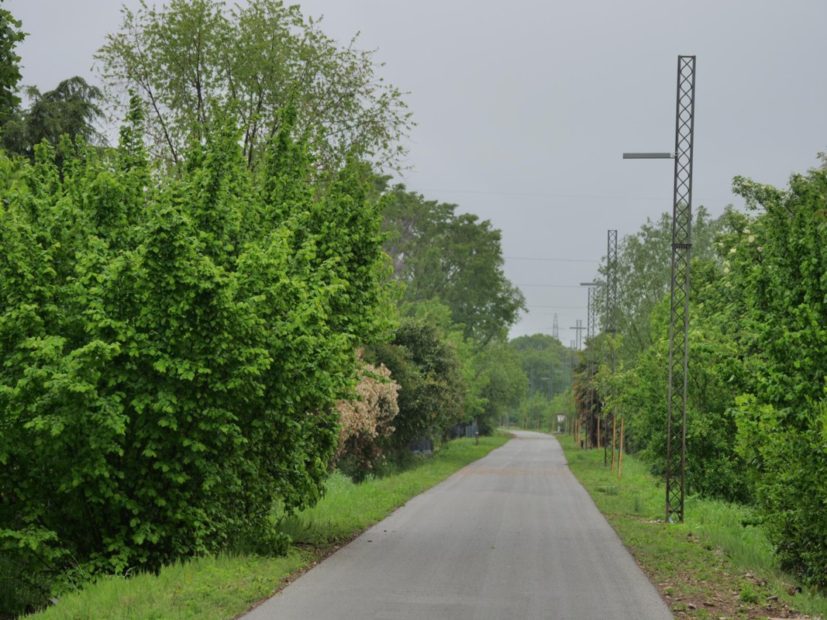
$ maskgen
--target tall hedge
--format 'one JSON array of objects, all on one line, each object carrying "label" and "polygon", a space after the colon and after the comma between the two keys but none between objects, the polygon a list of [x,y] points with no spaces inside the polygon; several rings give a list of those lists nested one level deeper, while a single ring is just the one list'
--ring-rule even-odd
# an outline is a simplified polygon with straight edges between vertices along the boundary
[{"label": "tall hedge", "polygon": [[373,337],[382,324],[382,281],[384,273],[378,206],[368,200],[366,168],[354,157],[335,178],[323,184],[313,183],[313,168],[302,145],[291,141],[289,115],[269,148],[266,166],[252,174],[245,166],[235,128],[225,123],[188,152],[185,163],[168,176],[151,169],[144,152],[140,109],[135,102],[118,149],[108,153],[63,142],[59,168],[54,150],[40,145],[33,165],[0,154],[0,441],[0,553],[22,579],[75,566],[87,571],[153,568],[180,557],[222,548],[231,542],[253,537],[264,551],[278,550],[284,543],[267,518],[275,501],[293,510],[316,502],[337,442],[335,402],[353,394],[356,344]]},{"label": "tall hedge", "polygon": [[748,369],[747,388],[738,401],[738,432],[740,452],[753,466],[757,497],[783,565],[811,584],[827,588],[827,385],[827,173],[824,169],[793,177],[786,191],[736,178],[735,188],[757,214],[746,220],[729,241],[726,284],[732,292],[729,314],[739,328],[735,334]]}]

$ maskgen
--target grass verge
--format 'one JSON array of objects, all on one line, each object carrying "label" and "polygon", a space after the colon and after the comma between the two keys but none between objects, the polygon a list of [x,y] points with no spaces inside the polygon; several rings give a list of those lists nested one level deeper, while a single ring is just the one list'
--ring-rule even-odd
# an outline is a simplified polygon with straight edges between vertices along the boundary
[{"label": "grass verge", "polygon": [[285,522],[285,530],[292,535],[295,543],[285,557],[269,558],[247,555],[228,555],[199,558],[163,568],[158,575],[142,574],[130,578],[105,577],[78,592],[62,597],[55,606],[25,618],[35,620],[88,620],[106,618],[111,620],[188,619],[222,620],[236,617],[259,601],[272,595],[292,578],[368,527],[379,521],[413,497],[442,481],[464,466],[482,457],[508,440],[505,434],[482,438],[477,446],[473,439],[460,439],[448,443],[435,455],[402,472],[356,484],[340,474],[335,474],[329,479],[325,496],[316,506],[299,514]]},{"label": "grass verge", "polygon": [[748,507],[694,497],[688,498],[685,505],[686,523],[669,525],[663,522],[664,484],[649,473],[646,465],[624,454],[622,481],[603,464],[603,450],[579,450],[569,436],[558,436],[573,472],[663,596],[677,618],[778,618],[827,617],[827,599],[813,592],[802,591],[794,581],[779,570],[771,545]]}]

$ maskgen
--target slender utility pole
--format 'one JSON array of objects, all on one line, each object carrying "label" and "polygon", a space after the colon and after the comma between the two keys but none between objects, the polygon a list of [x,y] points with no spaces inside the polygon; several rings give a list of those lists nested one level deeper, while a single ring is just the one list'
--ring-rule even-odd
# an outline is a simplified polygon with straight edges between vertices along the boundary
[{"label": "slender utility pole", "polygon": [[[574,365],[575,367],[574,359],[575,341],[570,341],[569,356],[570,383],[571,387],[572,395],[574,398]],[[579,413],[577,407],[577,401],[575,397],[575,411],[574,415],[575,421],[573,425],[575,436],[575,441],[578,446],[580,445],[579,436],[579,430],[580,426],[579,417]]]},{"label": "slender utility pole", "polygon": [[[592,351],[586,350],[586,378],[588,389],[587,405],[588,407],[588,427],[591,429],[594,416],[594,392],[591,385],[593,370]],[[593,291],[591,286],[587,286],[587,310],[586,341],[588,346],[593,337],[593,310],[595,306],[593,299]],[[591,437],[591,430],[589,430],[589,437]]]},{"label": "slender utility pole", "polygon": [[[594,288],[599,283],[593,282],[584,282],[579,285],[587,287],[587,320],[586,333],[587,343],[591,341],[596,336],[597,328],[597,292]],[[594,390],[590,387],[588,395],[589,429],[593,428],[593,423],[599,423],[597,417],[594,413],[595,404],[594,397]],[[587,351],[586,364],[586,374],[589,382],[591,382],[595,369],[594,350],[592,346],[591,351]],[[591,430],[588,436],[591,437]]]},{"label": "slender utility pole", "polygon": [[[609,365],[611,374],[614,375],[615,369],[615,359],[613,339],[617,331],[617,270],[618,266],[617,241],[618,235],[616,230],[607,230],[607,269],[606,292],[606,331],[610,338],[608,343],[609,349]],[[608,437],[609,424],[614,430],[614,412],[607,412],[604,418],[605,430],[604,437]],[[615,454],[615,436],[613,430],[611,442],[611,469],[614,470]],[[610,443],[607,439],[604,445],[604,465],[606,465],[606,452],[605,447]]]},{"label": "slender utility pole", "polygon": [[669,368],[666,479],[666,521],[684,521],[686,450],[686,425],[688,382],[688,339],[691,249],[693,149],[694,145],[694,120],[696,56],[678,56],[673,204]]},{"label": "slender utility pole", "polygon": [[617,242],[618,236],[617,230],[607,230],[607,269],[606,292],[606,331],[610,334],[615,334],[617,330],[617,280],[618,258]]},{"label": "slender utility pole", "polygon": [[688,379],[688,339],[692,211],[691,207],[694,139],[694,123],[696,64],[696,56],[679,56],[677,70],[676,121],[674,153],[624,153],[624,159],[674,159],[671,280],[669,345],[667,439],[665,516],[668,522],[684,521],[686,450],[686,422]]}]

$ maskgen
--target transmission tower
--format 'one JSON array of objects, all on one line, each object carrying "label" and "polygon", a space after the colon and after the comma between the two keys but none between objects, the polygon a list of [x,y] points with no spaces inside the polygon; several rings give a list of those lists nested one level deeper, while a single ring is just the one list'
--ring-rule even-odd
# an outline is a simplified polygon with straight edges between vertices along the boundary
[{"label": "transmission tower", "polygon": [[692,207],[692,189],[696,56],[678,56],[677,76],[676,127],[675,136],[670,316],[666,479],[666,521],[684,521],[686,448],[686,424],[688,377],[688,335]]},{"label": "transmission tower", "polygon": [[558,317],[557,313],[554,313],[553,323],[552,330],[552,335],[554,338],[559,340],[559,336]]},{"label": "transmission tower", "polygon": [[580,351],[582,347],[582,332],[587,328],[584,327],[581,319],[577,319],[576,326],[569,328],[576,331],[576,350]]}]

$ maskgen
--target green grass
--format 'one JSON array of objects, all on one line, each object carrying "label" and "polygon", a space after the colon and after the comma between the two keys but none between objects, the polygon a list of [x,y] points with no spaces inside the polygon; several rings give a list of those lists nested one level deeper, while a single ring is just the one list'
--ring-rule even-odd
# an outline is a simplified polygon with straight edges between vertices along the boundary
[{"label": "green grass", "polygon": [[312,555],[293,549],[285,557],[265,558],[254,556],[226,556],[199,558],[163,568],[158,575],[142,574],[130,578],[116,577],[104,578],[85,589],[62,598],[57,605],[31,617],[44,620],[66,619],[89,620],[104,618],[111,620],[154,619],[196,619],[215,620],[232,618],[243,612],[254,602],[271,594],[289,574],[305,566]]},{"label": "green grass", "polygon": [[306,568],[329,552],[333,545],[347,541],[366,528],[382,519],[409,499],[447,478],[456,471],[505,443],[509,438],[502,434],[492,437],[481,437],[477,446],[472,438],[449,442],[432,458],[419,460],[413,467],[392,475],[355,484],[341,474],[335,474],[329,479],[325,496],[316,506],[285,521],[284,528],[297,543],[285,557],[269,558],[247,555],[227,555],[195,559],[161,569],[158,575],[143,574],[128,578],[106,577],[79,591],[62,597],[56,606],[28,617],[34,620],[80,620],[105,618],[115,620],[227,619],[236,617],[258,601],[273,594],[293,575]]},{"label": "green grass", "polygon": [[590,494],[596,505],[604,514],[679,617],[767,617],[792,609],[813,616],[827,617],[827,599],[814,592],[788,593],[797,587],[794,580],[780,571],[770,543],[761,527],[756,525],[755,514],[749,507],[695,497],[687,498],[685,506],[686,523],[669,525],[664,522],[664,488],[662,483],[650,474],[646,466],[635,458],[624,455],[622,480],[603,465],[603,450],[579,450],[569,436],[558,436],[573,472]]}]

